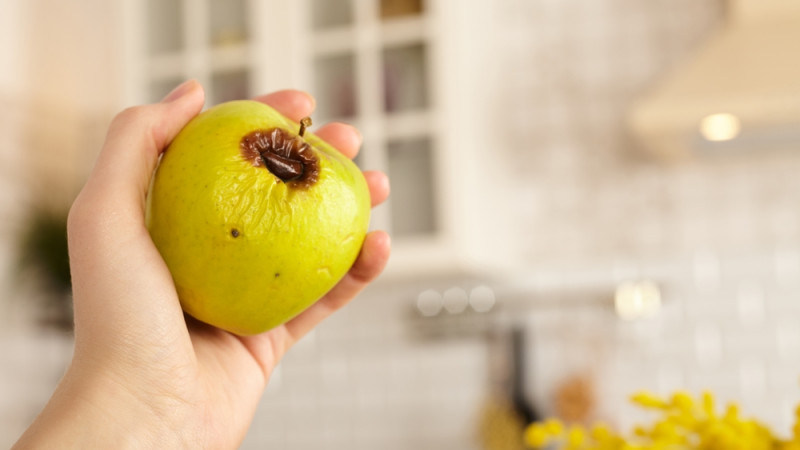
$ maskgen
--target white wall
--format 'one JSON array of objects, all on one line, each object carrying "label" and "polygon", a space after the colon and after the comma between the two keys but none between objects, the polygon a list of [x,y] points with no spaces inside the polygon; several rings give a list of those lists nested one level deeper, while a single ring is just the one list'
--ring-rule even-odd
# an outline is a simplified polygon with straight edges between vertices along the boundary
[{"label": "white wall", "polygon": [[70,338],[38,328],[32,310],[38,294],[34,286],[21,286],[16,277],[16,266],[18,235],[25,215],[36,201],[48,201],[68,205],[92,164],[112,113],[120,107],[119,96],[121,82],[114,41],[116,30],[115,2],[94,1],[66,2],[47,0],[3,0],[0,4],[0,137],[0,249],[0,396],[0,447],[9,448],[48,398],[64,370],[71,354]]},{"label": "white wall", "polygon": [[8,0],[0,3],[0,67],[4,68],[0,72],[0,100],[20,90],[24,80],[24,49],[26,45],[23,24],[19,19],[23,16],[25,4],[22,0]]}]

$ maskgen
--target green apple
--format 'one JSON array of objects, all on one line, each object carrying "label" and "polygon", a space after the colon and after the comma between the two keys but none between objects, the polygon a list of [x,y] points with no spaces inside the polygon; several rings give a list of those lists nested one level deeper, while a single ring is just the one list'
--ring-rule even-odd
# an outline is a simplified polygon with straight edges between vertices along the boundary
[{"label": "green apple", "polygon": [[165,151],[152,181],[147,204],[147,227],[174,280],[184,311],[202,321],[239,335],[257,334],[284,323],[317,301],[345,275],[358,255],[368,228],[370,209],[369,191],[363,175],[354,163],[321,139],[305,130],[310,121],[297,124],[266,105],[256,101],[234,101],[215,106],[197,116],[181,131]]}]

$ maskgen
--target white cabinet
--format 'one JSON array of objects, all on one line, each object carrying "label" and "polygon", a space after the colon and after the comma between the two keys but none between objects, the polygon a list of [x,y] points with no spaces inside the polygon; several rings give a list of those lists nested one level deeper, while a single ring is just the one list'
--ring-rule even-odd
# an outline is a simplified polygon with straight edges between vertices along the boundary
[{"label": "white cabinet", "polygon": [[393,192],[388,203],[374,210],[372,227],[389,230],[393,238],[394,251],[387,276],[458,275],[508,260],[508,232],[504,232],[498,173],[492,151],[485,108],[487,99],[486,72],[491,68],[487,62],[485,16],[492,11],[489,0],[466,3],[451,0],[297,0],[290,2],[274,0],[150,0],[139,5],[132,22],[145,42],[130,46],[135,56],[131,67],[141,67],[140,76],[132,77],[138,102],[159,99],[183,78],[196,77],[207,87],[209,104],[289,87],[307,90],[317,98],[316,125],[335,119],[355,124],[364,134],[364,146],[356,161],[364,170],[381,169],[390,175]]}]

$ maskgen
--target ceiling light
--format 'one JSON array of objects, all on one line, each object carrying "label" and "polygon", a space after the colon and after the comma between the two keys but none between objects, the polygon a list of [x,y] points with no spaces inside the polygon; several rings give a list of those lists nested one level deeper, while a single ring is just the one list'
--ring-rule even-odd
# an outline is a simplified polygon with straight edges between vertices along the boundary
[{"label": "ceiling light", "polygon": [[726,113],[710,114],[701,120],[700,131],[703,137],[710,141],[724,141],[731,140],[737,137],[741,130],[741,124],[739,118],[732,114]]}]

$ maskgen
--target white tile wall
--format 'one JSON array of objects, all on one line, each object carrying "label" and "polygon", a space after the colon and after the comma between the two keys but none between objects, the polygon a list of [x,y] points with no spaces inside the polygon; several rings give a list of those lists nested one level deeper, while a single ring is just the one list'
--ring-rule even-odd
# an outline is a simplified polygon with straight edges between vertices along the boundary
[{"label": "white tile wall", "polygon": [[[304,345],[314,349],[302,354],[293,352],[281,365],[279,385],[268,389],[243,448],[264,448],[271,444],[276,448],[348,448],[363,449],[386,448],[398,449],[419,448],[435,448],[443,442],[466,449],[475,448],[472,442],[472,428],[487,382],[485,345],[481,340],[455,343],[418,343],[387,339],[384,332],[370,346],[352,345],[323,349],[324,332],[315,334]],[[355,337],[363,322],[338,320],[340,327],[350,329]],[[357,310],[360,305],[351,305],[348,309]]]}]

